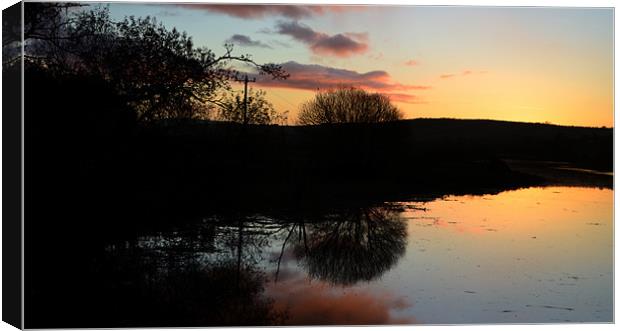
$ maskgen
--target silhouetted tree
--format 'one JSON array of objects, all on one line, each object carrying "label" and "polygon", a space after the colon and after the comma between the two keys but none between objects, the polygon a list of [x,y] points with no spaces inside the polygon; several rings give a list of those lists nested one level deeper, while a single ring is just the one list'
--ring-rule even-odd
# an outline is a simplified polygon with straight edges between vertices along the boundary
[{"label": "silhouetted tree", "polygon": [[76,11],[62,15],[56,13],[60,9],[29,5],[25,10],[31,13],[52,11],[47,20],[55,23],[46,25],[54,28],[41,28],[36,38],[42,42],[34,43],[27,53],[37,65],[59,74],[68,73],[102,77],[116,89],[119,96],[136,111],[138,121],[144,122],[172,118],[190,118],[201,117],[215,105],[218,91],[229,87],[229,79],[236,76],[236,71],[230,68],[231,61],[239,61],[251,65],[261,74],[267,74],[277,79],[284,79],[286,75],[280,66],[273,64],[259,64],[253,61],[249,55],[234,55],[232,45],[226,45],[225,54],[218,56],[208,48],[195,47],[191,38],[175,29],[169,30],[152,17],[138,18],[128,17],[119,22],[112,21],[107,8],[103,7],[88,11]]},{"label": "silhouetted tree", "polygon": [[228,93],[220,103],[220,111],[218,117],[221,120],[246,124],[267,124],[282,123],[286,121],[286,115],[276,112],[272,104],[265,98],[266,92],[262,90],[249,89],[247,100],[247,112],[244,123],[244,118],[245,106],[243,93]]},{"label": "silhouetted tree", "polygon": [[305,125],[329,124],[334,123],[372,123],[396,121],[402,118],[402,113],[392,104],[387,96],[379,93],[372,93],[353,87],[342,87],[337,89],[324,92],[318,92],[314,99],[303,104],[298,119],[299,124]]},{"label": "silhouetted tree", "polygon": [[[23,33],[24,47],[26,52],[25,57],[26,63],[44,63],[48,65],[53,62],[53,58],[60,54],[52,50],[62,47],[62,43],[67,39],[67,26],[73,22],[68,12],[78,7],[87,6],[79,3],[43,2],[26,2],[24,5],[24,16]],[[22,30],[21,17],[8,16],[3,22],[3,66],[9,66],[15,64],[20,57],[21,53]]]}]

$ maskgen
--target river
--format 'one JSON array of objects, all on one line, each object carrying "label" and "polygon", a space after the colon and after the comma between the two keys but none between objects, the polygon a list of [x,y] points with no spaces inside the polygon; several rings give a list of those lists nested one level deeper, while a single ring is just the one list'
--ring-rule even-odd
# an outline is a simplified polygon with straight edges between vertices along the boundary
[{"label": "river", "polygon": [[[162,310],[168,305],[187,305],[182,310],[205,311],[204,319],[189,318],[184,325],[351,325],[418,324],[609,322],[613,321],[613,190],[573,187],[538,187],[507,191],[493,195],[425,197],[402,202],[343,208],[311,213],[264,215],[211,215],[174,229],[150,231],[141,234],[134,240],[111,242],[106,248],[105,265],[141,265],[132,276],[126,276],[132,289],[156,288],[153,297],[163,297]],[[142,300],[141,295],[127,300]]]}]

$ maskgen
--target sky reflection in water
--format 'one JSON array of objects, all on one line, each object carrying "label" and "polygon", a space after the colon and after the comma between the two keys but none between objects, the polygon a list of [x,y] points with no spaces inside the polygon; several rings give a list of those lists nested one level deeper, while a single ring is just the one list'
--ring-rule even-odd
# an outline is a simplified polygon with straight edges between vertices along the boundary
[{"label": "sky reflection in water", "polygon": [[[524,189],[483,196],[449,196],[428,202],[404,202],[385,206],[340,210],[313,216],[252,217],[218,216],[205,219],[188,230],[142,236],[135,244],[143,252],[155,251],[164,257],[158,265],[170,269],[170,257],[192,256],[191,263],[183,262],[174,268],[190,265],[201,273],[210,273],[223,263],[232,275],[251,272],[257,282],[251,290],[258,298],[248,298],[244,304],[253,305],[259,301],[262,308],[276,313],[265,320],[271,323],[294,325],[328,325],[507,323],[611,322],[613,306],[613,191],[590,188],[549,187]],[[222,284],[207,284],[215,288]]]},{"label": "sky reflection in water", "polygon": [[402,212],[398,217],[406,220],[407,242],[406,252],[393,268],[371,282],[361,281],[352,286],[330,285],[324,281],[311,278],[290,252],[282,268],[288,276],[267,286],[266,295],[275,298],[277,305],[288,306],[292,314],[290,324],[299,324],[468,323],[511,323],[596,322],[612,320],[613,256],[612,207],[613,191],[587,188],[549,187],[525,189],[484,196],[452,196],[419,205],[424,211],[415,209]]}]

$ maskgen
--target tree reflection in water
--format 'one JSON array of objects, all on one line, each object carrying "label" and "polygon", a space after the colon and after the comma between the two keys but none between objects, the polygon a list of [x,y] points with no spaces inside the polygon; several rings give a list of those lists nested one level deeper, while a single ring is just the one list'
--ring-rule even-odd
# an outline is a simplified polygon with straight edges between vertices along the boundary
[{"label": "tree reflection in water", "polygon": [[268,281],[265,273],[257,267],[257,260],[267,242],[266,238],[273,232],[270,224],[261,224],[260,217],[254,222],[238,217],[219,217],[204,220],[199,224],[192,224],[191,230],[178,230],[153,233],[139,237],[135,240],[107,245],[105,258],[98,263],[99,275],[107,291],[98,296],[105,302],[115,302],[114,308],[107,308],[107,313],[114,316],[119,326],[215,326],[276,325],[282,324],[283,314],[273,308],[273,301],[263,296],[264,284]]},{"label": "tree reflection in water", "polygon": [[360,281],[371,281],[379,277],[393,266],[404,255],[407,241],[406,222],[399,216],[399,212],[393,209],[384,207],[351,209],[336,213],[325,215],[323,220],[307,225],[305,229],[307,239],[300,242],[294,247],[295,256],[311,277],[339,285],[352,285]]},{"label": "tree reflection in water", "polygon": [[[269,255],[266,251],[279,250],[276,275],[276,282],[281,260],[287,247],[310,277],[338,285],[352,285],[360,281],[372,281],[394,266],[406,250],[406,224],[397,211],[389,207],[372,207],[341,210],[316,217],[284,217],[272,218],[261,216],[220,215],[203,219],[184,228],[144,234],[133,240],[108,245],[103,258],[97,263],[98,277],[106,290],[98,296],[104,302],[116,302],[115,308],[106,310],[121,324],[113,326],[182,326],[271,325],[283,323],[286,313],[275,309],[272,301],[263,294],[268,277],[262,269]],[[281,239],[281,246],[272,246]]]}]

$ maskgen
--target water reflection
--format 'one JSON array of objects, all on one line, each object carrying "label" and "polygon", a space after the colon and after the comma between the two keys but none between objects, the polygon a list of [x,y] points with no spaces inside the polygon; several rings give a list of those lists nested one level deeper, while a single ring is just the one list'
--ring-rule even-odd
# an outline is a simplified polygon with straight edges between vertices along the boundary
[{"label": "water reflection", "polygon": [[[311,277],[339,285],[351,285],[361,281],[371,281],[379,277],[393,266],[404,253],[407,241],[406,223],[399,215],[399,211],[386,207],[351,209],[326,215],[320,221],[309,224],[303,233],[304,240],[296,244],[294,250],[297,259]],[[306,231],[308,235],[306,241]]]},{"label": "water reflection", "polygon": [[613,230],[613,191],[578,187],[548,187],[506,191],[496,195],[472,196],[451,196],[423,204],[427,212],[406,211],[402,216],[409,219],[409,243],[406,255],[391,274],[401,278],[388,278],[389,288],[410,288],[406,291],[417,298],[418,303],[411,311],[422,323],[546,323],[569,322],[608,322],[613,320]]},{"label": "water reflection", "polygon": [[[379,277],[397,263],[398,259],[404,255],[407,242],[407,221],[400,216],[401,208],[386,205],[362,208],[350,208],[317,215],[283,219],[271,218],[259,215],[241,216],[220,215],[202,219],[199,224],[193,224],[189,229],[157,233],[139,237],[136,242],[124,243],[129,246],[135,245],[145,251],[162,255],[161,261],[158,262],[163,269],[185,264],[197,263],[208,264],[214,261],[233,261],[238,270],[251,265],[255,265],[265,260],[264,250],[279,245],[275,280],[278,280],[280,266],[285,250],[290,248],[299,264],[304,268],[309,276],[318,280],[340,285],[352,285],[360,281],[371,281]],[[107,249],[115,249],[116,245],[110,245]],[[278,240],[285,236],[284,240]]]},{"label": "water reflection", "polygon": [[270,282],[266,285],[265,294],[274,300],[274,308],[286,312],[287,318],[282,322],[286,325],[372,325],[395,324],[412,324],[417,322],[409,311],[413,305],[411,301],[400,293],[387,290],[371,290],[363,286],[344,287],[340,286],[332,286],[327,283],[314,281],[307,278],[303,270],[291,270],[287,277],[277,282]]},{"label": "water reflection", "polygon": [[103,293],[92,293],[103,302],[120,302],[107,310],[124,326],[151,325],[165,326],[268,325],[436,323],[550,322],[559,321],[609,321],[611,317],[612,236],[607,230],[612,224],[611,191],[577,188],[535,188],[483,196],[451,196],[431,201],[340,209],[309,215],[215,215],[190,222],[183,227],[144,231],[134,240],[110,243],[102,257],[95,264]]},{"label": "water reflection", "polygon": [[[285,251],[294,258],[306,276],[334,284],[349,286],[361,281],[370,281],[379,277],[393,266],[404,253],[407,242],[407,228],[405,220],[399,217],[399,211],[387,206],[379,206],[331,211],[323,214],[276,218],[259,215],[216,215],[188,224],[184,227],[146,233],[133,240],[107,244],[105,257],[97,263],[108,288],[114,288],[105,295],[117,295],[130,305],[140,307],[140,311],[128,316],[118,309],[118,319],[134,326],[148,321],[149,325],[266,325],[283,324],[289,307],[274,307],[273,299],[263,294],[272,274],[277,279]],[[269,259],[275,251],[279,251],[278,259]],[[155,319],[146,317],[157,312]]]},{"label": "water reflection", "polygon": [[[263,296],[264,286],[268,279],[265,273],[253,263],[249,263],[241,248],[245,245],[252,246],[251,235],[244,239],[243,226],[236,227],[238,236],[234,239],[229,227],[220,227],[207,223],[197,227],[198,231],[181,231],[163,232],[141,237],[134,241],[108,245],[105,258],[97,262],[98,274],[106,291],[97,297],[104,302],[115,302],[114,307],[106,307],[106,312],[123,326],[197,326],[220,325],[224,326],[273,325],[282,324],[283,313],[273,308],[273,302]],[[245,241],[231,240],[241,238]]]}]

